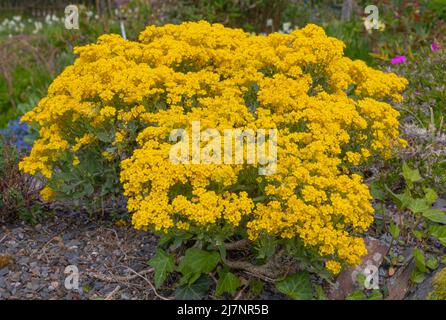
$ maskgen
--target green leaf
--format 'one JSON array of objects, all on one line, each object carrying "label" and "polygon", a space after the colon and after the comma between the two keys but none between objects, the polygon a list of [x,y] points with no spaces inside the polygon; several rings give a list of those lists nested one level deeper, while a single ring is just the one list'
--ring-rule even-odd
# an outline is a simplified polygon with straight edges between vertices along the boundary
[{"label": "green leaf", "polygon": [[178,270],[183,276],[180,282],[182,284],[187,283],[191,284],[203,273],[207,273],[211,271],[216,267],[220,260],[220,254],[215,251],[210,252],[196,248],[189,248],[186,252],[184,257],[180,263]]},{"label": "green leaf", "polygon": [[240,286],[240,282],[239,278],[232,273],[227,270],[221,270],[218,272],[219,276],[219,277],[216,288],[216,296],[220,296],[224,293],[228,293],[232,295],[233,296],[236,292],[236,291]]},{"label": "green leaf", "polygon": [[429,233],[435,238],[444,246],[446,246],[446,226],[440,225],[431,225],[429,228]]},{"label": "green leaf", "polygon": [[109,143],[113,141],[113,138],[110,132],[104,131],[100,131],[96,132],[96,134],[97,138],[102,142]]},{"label": "green leaf", "polygon": [[266,200],[268,198],[265,196],[260,196],[253,198],[252,201],[255,202],[262,202]]},{"label": "green leaf", "polygon": [[317,300],[329,300],[322,286],[321,285],[317,285],[315,286],[316,296]]},{"label": "green leaf", "polygon": [[408,163],[403,163],[402,169],[403,171],[403,175],[406,181],[406,182],[411,183],[417,182],[422,180],[422,178],[420,174],[418,169],[412,169],[406,164]]},{"label": "green leaf", "polygon": [[165,235],[161,235],[159,241],[159,245],[161,246],[170,242],[172,239],[171,235],[167,234],[163,234]]},{"label": "green leaf", "polygon": [[276,283],[277,290],[286,295],[296,300],[308,300],[313,298],[313,290],[308,273],[304,272],[299,272],[292,275],[288,276],[283,280]]},{"label": "green leaf", "polygon": [[365,294],[361,290],[357,290],[346,297],[346,300],[365,300],[366,298]]},{"label": "green leaf", "polygon": [[426,265],[429,269],[434,270],[438,268],[439,264],[439,262],[437,258],[436,257],[432,257],[430,258],[426,261]]},{"label": "green leaf", "polygon": [[212,282],[208,276],[201,276],[195,283],[181,286],[176,289],[175,294],[175,298],[178,300],[200,300],[207,296],[210,287]]},{"label": "green leaf", "polygon": [[428,203],[427,203],[425,199],[411,199],[408,204],[407,207],[414,213],[419,213],[424,212],[430,209],[431,207],[432,206]]},{"label": "green leaf", "polygon": [[167,254],[164,250],[158,249],[155,256],[149,261],[149,265],[154,268],[155,272],[154,281],[155,279],[155,287],[158,289],[165,281],[168,274],[169,273],[174,271],[174,260],[172,256]]},{"label": "green leaf", "polygon": [[373,290],[373,292],[369,295],[368,300],[382,300],[383,298],[383,294],[379,291],[381,290]]},{"label": "green leaf", "polygon": [[425,195],[424,199],[426,200],[427,204],[428,203],[431,205],[437,200],[438,196],[435,190],[434,190],[430,188],[426,188],[424,189]]},{"label": "green leaf", "polygon": [[423,212],[423,216],[431,221],[439,223],[446,224],[446,213],[440,210],[436,209],[430,209]]},{"label": "green leaf", "polygon": [[385,187],[387,191],[391,196],[395,203],[399,209],[406,208],[413,199],[408,188],[406,188],[402,194],[395,194],[386,184]]},{"label": "green leaf", "polygon": [[361,289],[364,289],[365,288],[366,276],[364,273],[361,272],[356,275],[356,282]]},{"label": "green leaf", "polygon": [[442,238],[446,238],[446,226],[438,225],[432,225],[429,227],[429,231],[430,235],[437,239]]},{"label": "green leaf", "polygon": [[422,239],[424,235],[423,231],[419,230],[413,230],[412,232],[415,237],[416,238],[420,240]]},{"label": "green leaf", "polygon": [[389,229],[391,235],[394,240],[398,239],[400,232],[400,230],[397,224],[393,223],[391,223]]},{"label": "green leaf", "polygon": [[254,279],[249,282],[249,288],[252,294],[256,295],[260,295],[263,290],[264,284],[263,282],[257,279]]},{"label": "green leaf", "polygon": [[410,280],[414,283],[419,284],[423,282],[425,278],[425,273],[421,272],[420,271],[415,269],[412,273],[410,277]]},{"label": "green leaf", "polygon": [[372,182],[370,186],[370,192],[372,196],[375,200],[385,201],[386,199],[385,194],[381,189],[376,182]]},{"label": "green leaf", "polygon": [[220,255],[221,258],[224,262],[226,259],[227,255],[227,251],[224,244],[220,245],[219,244],[218,248]]},{"label": "green leaf", "polygon": [[258,239],[258,244],[256,248],[258,252],[257,257],[257,259],[263,260],[263,259],[267,260],[269,259],[275,254],[277,246],[277,242],[274,238],[266,236],[263,236]]},{"label": "green leaf", "polygon": [[170,247],[171,250],[175,250],[182,246],[184,242],[192,237],[192,234],[188,233],[184,233],[180,232],[182,233],[176,233],[173,237],[173,242]]},{"label": "green leaf", "polygon": [[422,251],[418,248],[415,248],[413,254],[417,268],[420,272],[424,272],[423,273],[427,271],[426,265],[426,261]]},{"label": "green leaf", "polygon": [[87,182],[81,187],[83,187],[83,191],[79,193],[83,196],[89,196],[93,194],[94,193],[94,189],[93,185]]}]

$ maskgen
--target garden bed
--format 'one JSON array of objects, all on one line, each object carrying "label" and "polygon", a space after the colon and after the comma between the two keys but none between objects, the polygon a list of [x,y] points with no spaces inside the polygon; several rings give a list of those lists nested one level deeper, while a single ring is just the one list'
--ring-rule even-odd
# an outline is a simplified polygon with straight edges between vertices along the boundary
[{"label": "garden bed", "polygon": [[[79,31],[63,26],[64,17],[50,14],[43,19],[11,14],[0,23],[0,300],[7,299],[144,299],[148,300],[189,299],[337,299],[360,300],[393,299],[446,299],[446,268],[446,158],[445,33],[446,2],[389,1],[376,7],[361,1],[345,0],[341,16],[333,1],[298,1],[262,1],[247,7],[240,2],[222,1],[228,5],[218,9],[197,4],[185,11],[186,1],[169,0],[158,13],[156,1],[120,1],[117,13],[88,6],[74,7],[79,13]],[[377,26],[366,17],[369,7],[380,12]]]},{"label": "garden bed", "polygon": [[[141,271],[148,269],[147,262],[148,258],[152,256],[156,247],[157,238],[149,233],[135,230],[129,226],[118,227],[110,221],[100,221],[91,219],[85,214],[76,213],[68,214],[59,212],[45,219],[44,223],[32,226],[20,222],[3,226],[0,230],[0,251],[2,255],[6,255],[11,258],[11,262],[0,270],[0,299],[152,299],[156,298],[148,283],[143,275],[134,277]],[[67,290],[63,284],[68,274],[64,274],[64,269],[70,265],[76,265],[79,270],[79,290]],[[122,277],[129,277],[128,281]]]},{"label": "garden bed", "polygon": [[[174,299],[174,289],[170,280],[160,291],[154,292],[152,270],[146,263],[155,254],[159,238],[149,232],[137,231],[129,225],[117,225],[110,220],[91,219],[87,214],[78,212],[67,213],[58,210],[35,227],[20,221],[0,227],[0,256],[9,260],[0,270],[0,299],[31,299],[104,300],[147,300]],[[79,290],[65,289],[65,280],[69,274],[64,273],[66,266],[77,265],[79,272]],[[261,294],[256,296],[257,299],[284,299],[283,295],[274,290],[272,286],[266,285]],[[252,297],[246,287],[239,292],[238,300]],[[211,299],[216,298],[211,294],[206,298]]]}]

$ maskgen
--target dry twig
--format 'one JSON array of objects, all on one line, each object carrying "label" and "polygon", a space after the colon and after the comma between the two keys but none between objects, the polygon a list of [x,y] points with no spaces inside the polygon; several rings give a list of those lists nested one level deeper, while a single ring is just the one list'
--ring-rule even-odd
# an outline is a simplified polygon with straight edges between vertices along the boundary
[{"label": "dry twig", "polygon": [[273,271],[271,267],[272,263],[268,263],[262,266],[257,266],[250,263],[246,261],[232,261],[226,260],[225,263],[227,265],[232,269],[236,269],[245,271],[250,274],[259,278],[264,279],[268,279],[273,282],[279,277],[281,273],[279,269],[274,270]]},{"label": "dry twig", "polygon": [[116,288],[105,297],[105,300],[112,300],[115,294],[120,290],[120,286],[118,285]]},{"label": "dry twig", "polygon": [[[140,277],[141,275],[148,274],[154,272],[154,268],[150,268],[150,269],[143,270],[138,273],[140,274],[135,274],[127,276],[118,276],[114,275],[108,276],[100,273],[92,272],[88,272],[88,275],[99,280],[107,282],[127,282],[136,278]],[[127,267],[130,271],[131,269]]]},{"label": "dry twig", "polygon": [[138,273],[134,270],[130,268],[128,268],[129,270],[133,272],[138,276],[145,280],[149,285],[156,296],[162,300],[172,300],[170,299],[160,295],[157,291],[155,287],[150,280],[145,277],[139,273]]}]

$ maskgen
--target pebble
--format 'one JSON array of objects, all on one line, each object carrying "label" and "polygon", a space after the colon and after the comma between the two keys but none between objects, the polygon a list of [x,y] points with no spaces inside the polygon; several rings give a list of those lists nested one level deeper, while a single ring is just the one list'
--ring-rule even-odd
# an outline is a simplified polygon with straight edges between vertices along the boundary
[{"label": "pebble", "polygon": [[51,283],[48,288],[49,291],[52,291],[58,288],[59,286],[59,282],[55,281],[51,282]]},{"label": "pebble", "polygon": [[59,279],[59,274],[58,273],[54,273],[50,275],[50,279],[52,280],[56,280]]},{"label": "pebble", "polygon": [[7,275],[8,273],[9,275],[9,268],[7,267],[0,269],[0,277],[3,277]]},{"label": "pebble", "polygon": [[25,265],[29,263],[30,259],[31,258],[23,256],[18,259],[18,264],[23,265]]},{"label": "pebble", "polygon": [[[49,217],[39,224],[33,227],[19,222],[0,227],[0,239],[7,234],[14,235],[0,243],[0,252],[11,255],[14,261],[12,265],[0,269],[0,300],[7,299],[48,299],[52,300],[67,299],[89,299],[93,296],[103,298],[115,288],[117,284],[104,282],[81,273],[90,270],[107,275],[111,272],[117,275],[124,275],[122,264],[137,270],[147,268],[146,261],[155,253],[157,238],[146,232],[138,232],[130,228],[116,228],[109,220],[89,219],[88,214],[56,212],[54,216]],[[137,287],[120,284],[122,288],[118,296],[125,300],[150,298],[150,291],[146,283],[142,280],[136,279],[131,281],[138,285]],[[65,267],[72,264],[77,265],[81,272],[79,280],[81,287],[88,283],[89,290],[77,292],[64,289]],[[121,243],[118,243],[115,237],[110,237],[110,228],[115,228]],[[128,262],[122,259],[123,255],[128,255]]]},{"label": "pebble", "polygon": [[123,300],[130,300],[130,298],[127,294],[123,293],[122,293],[120,297],[122,301]]},{"label": "pebble", "polygon": [[2,289],[0,289],[0,298],[7,299],[11,296],[10,295],[9,292],[6,291]]},{"label": "pebble", "polygon": [[26,282],[30,279],[31,276],[27,273],[25,272],[21,275],[20,280],[25,283]]},{"label": "pebble", "polygon": [[25,291],[28,292],[32,292],[36,291],[39,287],[38,285],[34,285],[31,283],[27,283],[27,285],[25,287]]},{"label": "pebble", "polygon": [[22,285],[21,284],[20,282],[15,282],[10,285],[12,286],[11,291],[10,289],[12,295],[15,295],[16,291],[17,293],[17,288]]},{"label": "pebble", "polygon": [[75,247],[78,248],[81,244],[81,242],[77,240],[72,240],[68,242],[64,245],[69,248],[71,247]]},{"label": "pebble", "polygon": [[15,272],[9,275],[9,279],[12,281],[19,281],[21,277],[21,273],[19,272]]},{"label": "pebble", "polygon": [[49,272],[49,268],[47,267],[42,267],[41,272],[41,276],[46,278],[47,277],[48,277]]},{"label": "pebble", "polygon": [[17,248],[18,247],[18,243],[16,241],[12,240],[11,240],[7,242],[8,247],[11,249]]},{"label": "pebble", "polygon": [[30,271],[33,275],[38,276],[40,276],[40,268],[38,267],[33,267],[35,268],[31,268]]}]

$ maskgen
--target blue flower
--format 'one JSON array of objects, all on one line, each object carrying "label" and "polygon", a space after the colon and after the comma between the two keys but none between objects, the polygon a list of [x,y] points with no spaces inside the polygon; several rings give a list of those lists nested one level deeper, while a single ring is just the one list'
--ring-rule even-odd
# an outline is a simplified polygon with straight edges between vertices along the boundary
[{"label": "blue flower", "polygon": [[0,135],[4,141],[13,145],[17,148],[19,152],[24,153],[28,153],[31,149],[32,134],[29,126],[25,123],[21,123],[19,118],[10,121],[5,129],[0,130]]}]

